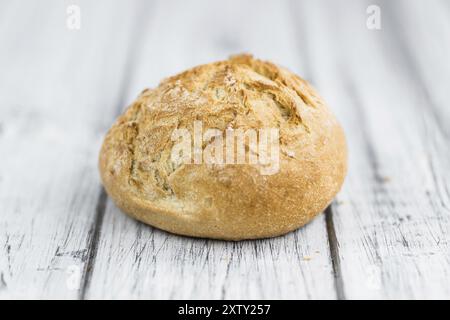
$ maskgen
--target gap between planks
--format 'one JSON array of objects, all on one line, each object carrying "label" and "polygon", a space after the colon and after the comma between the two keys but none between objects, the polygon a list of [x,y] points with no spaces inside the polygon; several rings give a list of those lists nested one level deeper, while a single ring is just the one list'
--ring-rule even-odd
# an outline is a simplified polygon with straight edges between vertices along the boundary
[{"label": "gap between planks", "polygon": [[[101,230],[106,209],[106,205],[108,197],[104,188],[101,184],[99,187],[99,193],[95,213],[95,218],[89,233],[88,254],[88,260],[85,267],[84,272],[81,278],[81,283],[79,297],[80,300],[85,300],[90,284],[98,250],[98,246]],[[136,69],[137,56],[140,51],[141,43],[139,39],[143,33],[137,31],[132,33],[131,39],[128,45],[127,57],[124,66],[124,74],[120,88],[121,88],[114,116],[118,116],[123,109],[126,103],[126,96],[130,89],[130,81]],[[147,14],[153,3],[145,1],[143,7],[137,8],[134,30],[140,30],[144,29],[149,21]]]},{"label": "gap between planks", "polygon": [[334,283],[336,294],[338,300],[342,300],[346,299],[345,297],[344,284],[341,271],[339,250],[339,246],[334,225],[333,216],[334,215],[333,204],[330,204],[326,209],[324,213],[325,214],[326,228],[328,237],[330,254],[334,276]]},{"label": "gap between planks", "polygon": [[[346,299],[345,295],[344,286],[341,270],[339,250],[339,244],[337,238],[333,219],[334,211],[333,207],[334,203],[333,201],[325,210],[322,214],[325,214],[325,220],[329,251],[330,255],[333,273],[335,293],[338,300],[342,300]],[[298,14],[303,15],[305,11],[298,9],[298,3],[294,0],[289,1],[290,15],[294,31],[298,51],[302,50],[304,65],[302,77],[303,77],[308,81],[314,84],[314,73],[311,67],[311,51],[307,49],[309,42],[308,33],[303,30],[308,30],[300,23],[304,23],[303,16],[299,20]]]},{"label": "gap between planks", "polygon": [[[82,285],[80,291],[80,299],[85,299],[89,288],[98,250],[98,245],[106,208],[107,199],[107,195],[103,187],[101,187],[96,208],[96,216],[90,232],[90,241],[88,249],[88,259],[82,280]],[[331,260],[334,282],[335,291],[337,299],[345,299],[344,286],[340,268],[339,253],[339,247],[334,226],[333,217],[333,204],[330,204],[322,214],[325,214],[325,229],[327,233],[328,243]],[[134,50],[129,50],[128,57],[125,66],[126,70],[121,93],[121,98],[116,109],[116,116],[120,113],[125,103],[124,98],[129,89],[128,84],[131,77],[136,67],[133,53],[139,52],[138,48],[138,37],[136,33],[130,46],[134,46]],[[136,25],[142,23],[143,16],[136,18]],[[307,69],[307,79],[312,80],[311,70]],[[296,33],[298,29],[302,30],[302,28],[297,28],[297,24],[294,24],[294,30]],[[224,292],[226,288],[222,288],[222,299],[225,297]],[[296,21],[295,16],[292,16],[292,21]],[[233,251],[235,248],[235,244],[233,244]],[[307,61],[309,57],[305,57]],[[145,13],[145,10],[140,11]]]}]

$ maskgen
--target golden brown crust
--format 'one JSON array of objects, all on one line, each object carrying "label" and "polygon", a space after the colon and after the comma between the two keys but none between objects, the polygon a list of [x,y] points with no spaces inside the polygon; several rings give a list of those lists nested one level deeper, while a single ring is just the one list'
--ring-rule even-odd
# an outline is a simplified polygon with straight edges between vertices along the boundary
[{"label": "golden brown crust", "polygon": [[[122,210],[139,220],[167,231],[191,236],[237,240],[277,236],[293,230],[307,223],[330,203],[342,185],[346,172],[347,150],[343,131],[320,97],[306,81],[276,65],[258,60],[248,55],[238,55],[225,61],[199,66],[164,80],[157,88],[144,91],[110,129],[103,144],[99,162],[101,177],[107,192]],[[173,163],[170,156],[174,142],[170,139],[175,128],[187,128],[191,130],[195,120],[202,121],[204,126],[224,131],[228,128],[254,129],[271,127],[278,128],[280,133],[280,171],[272,175],[264,175],[252,164],[226,165],[188,164]]]}]

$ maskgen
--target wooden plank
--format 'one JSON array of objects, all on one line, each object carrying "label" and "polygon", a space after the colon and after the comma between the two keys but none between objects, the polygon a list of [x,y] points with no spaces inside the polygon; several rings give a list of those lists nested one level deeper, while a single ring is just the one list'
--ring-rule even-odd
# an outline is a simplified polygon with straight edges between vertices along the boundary
[{"label": "wooden plank", "polygon": [[62,2],[16,3],[10,9],[7,16],[2,17],[0,63],[1,74],[0,81],[0,106],[2,116],[0,126],[0,148],[2,155],[0,174],[0,209],[2,216],[0,223],[0,298],[78,298],[86,269],[95,221],[95,210],[100,191],[97,170],[97,153],[105,129],[116,110],[126,70],[126,59],[129,54],[129,35],[135,33],[134,15],[141,9],[128,2],[112,5],[107,1],[75,1],[81,7],[81,29],[76,31],[66,28],[66,4]]},{"label": "wooden plank", "polygon": [[[0,148],[3,156],[0,171],[0,298],[366,298],[449,298],[449,222],[450,195],[448,93],[449,15],[448,4],[443,2],[378,2],[382,9],[382,31],[370,31],[365,28],[367,3],[291,2],[289,7],[272,2],[228,2],[215,5],[202,1],[188,3],[159,1],[151,11],[134,2],[113,6],[105,2],[81,2],[82,30],[70,33],[65,27],[65,6],[61,4],[51,7],[10,3],[0,11],[0,36],[4,50],[0,51],[0,89],[4,94],[0,95]],[[281,238],[252,242],[232,243],[182,238],[149,228],[124,216],[108,201],[104,213],[104,197],[99,193],[96,161],[99,144],[117,109],[127,104],[143,87],[156,85],[159,79],[188,67],[244,51],[282,63],[313,81],[344,123],[350,145],[350,172],[343,192],[327,217],[321,216],[304,229]],[[334,266],[330,262],[326,228],[328,227]],[[332,266],[338,274],[333,281]]]},{"label": "wooden plank", "polygon": [[[430,5],[417,1],[410,2],[402,0],[390,5],[391,9],[387,12],[388,21],[394,31],[393,35],[398,42],[410,73],[417,86],[421,87],[424,95],[428,102],[430,111],[435,123],[447,138],[450,138],[450,109],[445,105],[450,96],[448,86],[450,82],[450,66],[448,59],[450,52],[450,43],[448,39],[450,32],[450,6],[448,1],[432,1]],[[417,39],[421,40],[420,44]]]},{"label": "wooden plank", "polygon": [[[336,298],[324,214],[304,228],[287,236],[274,239],[233,243],[175,236],[141,224],[122,214],[112,203],[108,201],[99,239],[98,250],[91,280],[87,288],[86,298],[111,298],[206,299],[293,298]],[[156,80],[198,64],[226,58],[229,54],[246,51],[280,62],[297,71],[302,64],[298,57],[296,43],[292,41],[293,31],[286,2],[236,1],[217,2],[203,1],[186,1],[169,2],[159,2],[154,9],[156,20],[146,33],[138,68],[133,76],[131,89],[134,94],[149,85],[156,85]],[[267,21],[277,21],[273,25]]]},{"label": "wooden plank", "polygon": [[[308,5],[299,9],[308,12],[307,18],[314,27],[314,37],[310,37],[308,46],[314,59],[311,66],[318,87],[333,104],[344,125],[348,138],[350,153],[349,173],[344,190],[333,207],[332,222],[336,239],[332,246],[336,254],[339,275],[342,279],[342,298],[450,298],[449,238],[450,222],[448,211],[448,196],[440,197],[445,189],[443,179],[448,176],[448,161],[444,164],[444,158],[448,156],[448,148],[445,144],[445,136],[430,111],[430,106],[418,81],[422,81],[419,75],[410,73],[411,63],[407,63],[401,45],[395,35],[395,19],[404,19],[404,14],[392,18],[389,10],[394,10],[388,2],[378,3],[382,9],[382,31],[368,30],[365,25],[368,2],[347,2],[345,7],[338,3],[331,3],[327,1]],[[416,45],[425,42],[424,33],[414,33]],[[405,15],[414,17],[408,2],[402,9]],[[438,9],[436,3],[428,2],[430,13]],[[424,54],[411,47],[417,55]],[[428,64],[439,63],[429,59]]]}]

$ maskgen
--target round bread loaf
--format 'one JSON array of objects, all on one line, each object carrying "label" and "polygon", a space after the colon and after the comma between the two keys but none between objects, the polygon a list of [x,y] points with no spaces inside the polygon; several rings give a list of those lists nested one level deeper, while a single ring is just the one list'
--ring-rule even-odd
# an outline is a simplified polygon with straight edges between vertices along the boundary
[{"label": "round bread loaf", "polygon": [[341,187],[346,173],[347,151],[343,130],[320,97],[306,81],[283,68],[268,62],[258,60],[248,55],[237,55],[227,60],[199,66],[164,80],[154,89],[146,89],[116,122],[106,135],[100,154],[99,164],[102,181],[107,192],[119,208],[136,219],[153,226],[173,233],[191,236],[235,240],[271,237],[284,234],[305,224],[327,207]]}]

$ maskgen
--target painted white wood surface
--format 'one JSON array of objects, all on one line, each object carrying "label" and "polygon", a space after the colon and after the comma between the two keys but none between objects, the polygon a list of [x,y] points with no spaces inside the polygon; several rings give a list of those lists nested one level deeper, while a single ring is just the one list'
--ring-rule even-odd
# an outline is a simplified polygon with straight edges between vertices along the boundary
[{"label": "painted white wood surface", "polygon": [[[281,238],[237,243],[201,240],[175,236],[145,226],[125,216],[109,201],[102,226],[97,255],[86,298],[232,298],[236,299],[255,298],[336,298],[324,216],[320,217],[305,228]],[[152,54],[156,43],[160,52],[177,52],[185,57],[185,62],[175,54],[176,61],[185,63],[173,68],[170,58],[157,60],[160,69],[169,69],[166,74],[201,63],[223,58],[237,52],[249,51],[264,57],[275,58],[278,50],[283,53],[285,63],[299,61],[291,34],[283,35],[290,30],[288,7],[274,2],[258,5],[259,1],[229,1],[215,4],[212,11],[210,1],[177,2],[176,9],[166,2],[162,2],[154,8],[155,19],[152,31],[142,40],[146,43],[135,73],[136,80],[141,82],[140,87],[148,86],[148,75],[156,60]],[[265,23],[271,18],[281,22],[271,27]],[[214,28],[205,33],[205,28],[212,23]],[[251,24],[244,17],[253,15]],[[272,43],[272,47],[265,46],[267,42]],[[157,78],[164,77],[162,72]],[[160,41],[163,34],[165,39]]]},{"label": "painted white wood surface", "polygon": [[[446,1],[256,1],[81,1],[48,1],[36,3],[1,2],[0,21],[0,299],[23,298],[141,298],[211,298],[215,299],[280,298],[450,298],[450,194],[449,100],[450,10]],[[143,88],[156,86],[160,79],[195,65],[221,59],[238,52],[247,52],[282,64],[313,82],[341,120],[347,133],[350,155],[349,174],[343,189],[331,209],[300,230],[280,238],[236,243],[178,237],[141,224],[122,214],[105,195],[100,186],[96,165],[99,146],[103,135],[115,117]],[[66,27],[66,8],[72,2],[81,7],[81,31],[69,31]],[[382,15],[382,30],[366,29],[366,9],[369,4],[379,4]]]},{"label": "painted white wood surface", "polygon": [[[53,1],[45,4],[40,2],[14,2],[2,3],[6,10],[1,12],[0,89],[1,126],[0,141],[1,158],[0,185],[0,298],[79,298],[95,228],[95,213],[100,191],[97,164],[98,149],[103,135],[116,113],[118,103],[123,103],[121,96],[127,71],[127,60],[130,35],[134,30],[134,16],[137,10],[124,3],[110,8],[107,1],[84,2],[82,28],[79,32],[66,29],[66,3]],[[104,9],[109,7],[107,16]],[[120,30],[116,27],[120,20]]]},{"label": "painted white wood surface", "polygon": [[[426,37],[418,39],[416,30],[423,30],[430,26],[420,24],[410,25],[403,31],[398,24],[403,22],[403,17],[427,15],[427,25],[433,20],[436,25],[443,23],[430,16],[439,9],[440,3],[416,3],[395,1],[378,3],[386,13],[383,17],[383,31],[373,31],[360,27],[365,15],[365,9],[369,3],[360,2],[353,8],[362,14],[353,19],[349,18],[347,10],[338,3],[316,3],[308,7],[308,19],[315,27],[315,36],[306,46],[316,58],[311,64],[314,76],[322,93],[332,101],[338,115],[344,124],[349,142],[350,156],[349,174],[344,188],[333,207],[333,222],[336,238],[335,248],[339,279],[339,293],[341,298],[448,298],[450,294],[449,260],[450,252],[448,245],[450,222],[448,207],[448,141],[432,114],[448,107],[442,104],[432,105],[425,94],[425,89],[432,91],[434,82],[424,89],[421,78],[411,66],[406,55],[426,55],[423,51],[414,49],[419,42],[421,47],[428,42]],[[427,57],[430,64],[447,63],[430,52]],[[410,48],[403,50],[403,41],[409,41],[412,34],[416,37]],[[325,67],[329,72],[323,73]]]}]

